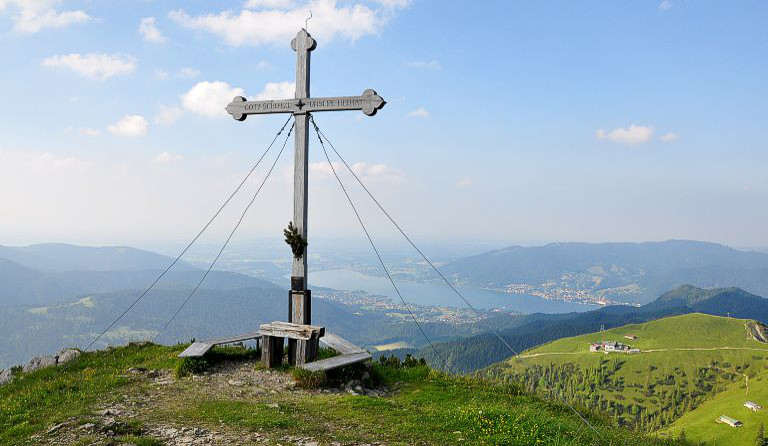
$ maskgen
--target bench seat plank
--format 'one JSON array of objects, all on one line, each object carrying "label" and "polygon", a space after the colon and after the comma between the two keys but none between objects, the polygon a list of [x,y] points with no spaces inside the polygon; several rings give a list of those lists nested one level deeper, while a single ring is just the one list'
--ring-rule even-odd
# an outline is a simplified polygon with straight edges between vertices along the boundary
[{"label": "bench seat plank", "polygon": [[326,333],[324,337],[321,340],[321,342],[330,348],[337,351],[342,354],[352,354],[365,352],[363,349],[340,337],[334,334],[330,333]]},{"label": "bench seat plank", "polygon": [[336,368],[361,362],[368,360],[372,357],[368,352],[359,352],[361,353],[348,354],[344,354],[334,357],[308,363],[301,366],[304,370],[313,372],[320,371],[328,371]]},{"label": "bench seat plank", "polygon": [[224,338],[201,341],[197,341],[192,344],[179,355],[179,357],[202,357],[215,346],[222,345],[250,340],[260,340],[262,334],[258,333],[251,333],[249,334],[245,334]]}]

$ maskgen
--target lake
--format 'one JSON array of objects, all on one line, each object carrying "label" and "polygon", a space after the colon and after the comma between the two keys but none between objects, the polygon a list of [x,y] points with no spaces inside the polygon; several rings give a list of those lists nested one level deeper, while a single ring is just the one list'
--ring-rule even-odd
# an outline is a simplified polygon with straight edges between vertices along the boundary
[{"label": "lake", "polygon": [[[598,305],[548,300],[532,295],[507,293],[475,288],[461,287],[457,289],[475,308],[492,309],[496,308],[525,313],[560,313],[589,311],[598,308]],[[400,301],[388,278],[371,276],[347,269],[335,269],[337,270],[311,271],[309,277],[311,285],[349,291],[361,290],[370,294],[390,297],[395,303]],[[406,301],[422,305],[466,308],[467,306],[447,285],[396,281],[397,286]]]}]

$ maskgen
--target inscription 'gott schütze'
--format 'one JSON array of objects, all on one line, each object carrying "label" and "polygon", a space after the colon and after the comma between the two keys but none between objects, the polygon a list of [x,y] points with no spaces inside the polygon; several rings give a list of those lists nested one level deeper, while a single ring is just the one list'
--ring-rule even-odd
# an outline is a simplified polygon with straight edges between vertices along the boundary
[{"label": "inscription 'gott sch\u00fctze'", "polygon": [[292,101],[283,101],[279,102],[252,102],[243,104],[246,111],[265,110],[283,110],[290,109],[294,105]]}]

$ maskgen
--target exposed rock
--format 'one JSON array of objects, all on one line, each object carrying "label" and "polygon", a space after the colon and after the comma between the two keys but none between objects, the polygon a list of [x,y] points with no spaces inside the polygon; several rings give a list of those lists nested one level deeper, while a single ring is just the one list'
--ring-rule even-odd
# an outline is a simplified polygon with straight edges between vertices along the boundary
[{"label": "exposed rock", "polygon": [[73,360],[80,356],[81,352],[77,350],[73,349],[69,349],[61,351],[57,358],[57,364],[59,365],[64,364]]},{"label": "exposed rock", "polygon": [[52,426],[49,430],[48,428],[47,434],[50,434],[55,432],[62,428],[65,424],[63,423]]},{"label": "exposed rock", "polygon": [[51,355],[46,355],[44,356],[36,357],[30,360],[28,364],[24,366],[23,371],[26,372],[31,372],[39,369],[56,365],[56,357]]},{"label": "exposed rock", "polygon": [[13,375],[10,369],[8,369],[0,371],[0,386],[1,386],[8,383],[13,379]]}]

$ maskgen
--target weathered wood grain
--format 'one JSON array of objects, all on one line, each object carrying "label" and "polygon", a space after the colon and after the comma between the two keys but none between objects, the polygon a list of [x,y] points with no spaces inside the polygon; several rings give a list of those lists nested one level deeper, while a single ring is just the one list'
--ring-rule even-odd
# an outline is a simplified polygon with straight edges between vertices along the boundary
[{"label": "weathered wood grain", "polygon": [[259,332],[262,336],[271,336],[301,340],[308,340],[314,338],[319,338],[325,335],[325,327],[306,325],[283,322],[276,321],[268,324],[261,324]]},{"label": "weathered wood grain", "polygon": [[371,359],[371,355],[366,352],[338,356],[304,364],[301,368],[310,371],[326,371],[341,367],[365,361]]},{"label": "weathered wood grain", "polygon": [[362,95],[358,96],[328,97],[315,98],[305,97],[300,98],[258,101],[249,101],[240,95],[226,106],[226,111],[237,120],[242,120],[249,115],[284,113],[292,113],[297,114],[324,111],[340,111],[361,110],[367,115],[372,116],[386,104],[385,100],[372,89],[366,89]]},{"label": "weathered wood grain", "polygon": [[270,336],[266,335],[262,337],[262,346],[261,361],[263,366],[268,369],[279,367],[282,363],[284,348],[284,338],[280,337]]},{"label": "weathered wood grain", "polygon": [[196,341],[181,353],[178,357],[200,357],[205,355],[213,346],[222,345],[250,340],[258,340],[262,337],[260,333],[249,333],[230,337],[208,340],[200,341]]},{"label": "weathered wood grain", "polygon": [[177,356],[180,357],[201,357],[205,355],[214,345],[209,343],[201,342],[195,342]]},{"label": "weathered wood grain", "polygon": [[321,340],[321,342],[330,348],[342,354],[352,354],[365,352],[363,349],[340,337],[334,334],[330,333],[326,333],[324,337]]}]

